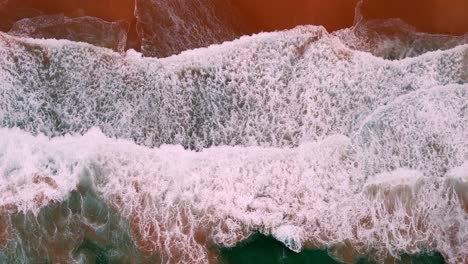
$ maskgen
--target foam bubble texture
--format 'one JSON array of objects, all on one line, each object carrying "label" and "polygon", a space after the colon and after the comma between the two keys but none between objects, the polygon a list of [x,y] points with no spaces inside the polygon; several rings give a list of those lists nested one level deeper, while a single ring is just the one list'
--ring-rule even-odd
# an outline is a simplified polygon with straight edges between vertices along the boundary
[{"label": "foam bubble texture", "polygon": [[159,252],[167,262],[207,263],[212,243],[230,246],[257,231],[275,236],[293,250],[298,251],[304,246],[333,246],[348,242],[361,253],[371,251],[380,256],[420,252],[426,249],[440,251],[449,263],[464,263],[468,254],[467,189],[467,83],[468,45],[462,45],[443,51],[436,51],[398,61],[390,61],[347,48],[340,39],[316,27],[301,27],[290,31],[266,33],[164,59],[141,58],[133,52],[123,56],[106,49],[64,41],[22,39],[0,34],[0,149],[0,212],[36,211],[48,203],[64,200],[84,175],[88,175],[99,194],[128,220],[139,249],[149,253]]},{"label": "foam bubble texture", "polygon": [[450,169],[460,165],[468,156],[468,132],[467,128],[468,122],[468,92],[467,85],[462,86],[440,87],[413,92],[403,96],[389,104],[378,109],[363,122],[361,127],[355,134],[354,138],[361,147],[360,156],[365,162],[369,176],[384,171],[390,171],[402,167],[416,169],[422,171],[427,175],[442,176]]},{"label": "foam bubble texture", "polygon": [[[372,248],[384,256],[387,251],[396,255],[402,252],[416,253],[426,248],[441,251],[453,264],[466,257],[466,213],[454,185],[461,183],[447,181],[453,177],[423,176],[422,172],[401,169],[371,177],[366,182],[358,156],[349,139],[343,136],[334,136],[316,143],[303,144],[293,149],[250,147],[215,147],[198,152],[187,151],[177,146],[165,146],[155,149],[138,146],[131,142],[106,138],[101,132],[93,130],[82,136],[60,138],[49,141],[44,137],[37,138],[19,131],[2,129],[3,141],[15,137],[34,146],[44,144],[35,159],[30,158],[18,164],[15,177],[24,180],[14,183],[15,188],[22,190],[15,196],[18,206],[28,210],[38,205],[31,195],[41,190],[33,182],[35,172],[49,177],[58,183],[56,187],[44,185],[46,195],[62,201],[71,187],[60,182],[76,183],[83,172],[90,176],[98,192],[130,221],[139,247],[149,252],[163,253],[167,260],[204,263],[207,259],[209,244],[214,242],[228,247],[257,231],[275,235],[294,250],[300,250],[301,245],[332,245],[347,241],[360,250]],[[75,168],[58,174],[35,160],[40,157],[57,156],[56,152],[68,153],[60,162],[50,158],[45,164],[59,163],[56,167]],[[21,147],[18,151],[24,156],[32,151]],[[10,193],[2,192],[2,201],[6,201]],[[11,173],[2,175],[3,180],[11,180]],[[78,151],[70,146],[81,146]],[[62,197],[52,196],[59,192]],[[285,230],[294,230],[286,235]]]},{"label": "foam bubble texture", "polygon": [[166,59],[138,59],[133,56],[126,58],[108,50],[61,41],[22,40],[2,34],[0,42],[0,67],[3,91],[1,95],[0,120],[3,127],[18,127],[33,133],[41,132],[51,137],[73,132],[84,133],[91,127],[98,126],[107,136],[133,139],[136,143],[151,146],[166,144],[180,144],[187,148],[200,149],[214,145],[297,146],[301,142],[319,139],[335,133],[348,135],[374,110],[408,92],[451,83],[465,83],[466,60],[462,59],[468,46],[460,46],[451,50],[426,54],[413,59],[392,62],[373,57],[369,54],[352,51],[343,46],[337,38],[329,36],[322,28],[302,27],[294,30],[257,35],[219,46],[186,52],[179,56]]}]

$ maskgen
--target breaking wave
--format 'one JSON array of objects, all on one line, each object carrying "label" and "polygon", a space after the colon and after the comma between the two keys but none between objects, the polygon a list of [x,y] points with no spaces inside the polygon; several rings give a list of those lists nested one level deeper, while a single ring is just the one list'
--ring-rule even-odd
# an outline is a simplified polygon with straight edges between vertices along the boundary
[{"label": "breaking wave", "polygon": [[[107,49],[68,41],[25,39],[0,33],[0,216],[0,246],[5,256],[21,251],[31,254],[14,219],[20,214],[38,216],[48,205],[66,202],[86,183],[108,207],[107,212],[123,217],[136,248],[126,247],[129,253],[139,249],[145,257],[155,253],[162,262],[206,263],[213,258],[212,245],[232,246],[255,232],[272,235],[295,252],[307,247],[328,246],[338,259],[350,245],[357,254],[373,254],[379,258],[439,250],[450,263],[467,262],[468,236],[468,182],[468,45],[454,45],[444,50],[425,52],[399,60],[389,60],[348,48],[350,42],[319,27],[300,27],[289,31],[260,34],[204,49],[192,50],[165,59],[143,58],[135,51],[119,54]],[[75,249],[71,243],[61,256],[67,261],[79,261],[81,257],[66,253]],[[33,246],[37,252],[48,252],[48,242]],[[87,228],[96,232],[102,225],[85,222]]]}]

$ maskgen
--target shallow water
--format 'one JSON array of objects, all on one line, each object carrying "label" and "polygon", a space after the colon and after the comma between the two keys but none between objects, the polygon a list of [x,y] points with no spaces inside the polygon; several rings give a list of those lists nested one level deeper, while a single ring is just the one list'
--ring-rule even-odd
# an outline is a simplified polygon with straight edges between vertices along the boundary
[{"label": "shallow water", "polygon": [[[332,264],[338,264],[343,263],[331,257],[326,249],[312,249],[304,250],[298,253],[290,250],[281,243],[271,237],[255,234],[245,241],[233,248],[223,248],[220,253],[225,264],[239,264],[243,263],[247,264],[254,263],[262,264],[279,263],[290,264],[309,263]],[[423,264],[441,264],[445,262],[442,256],[438,253],[420,255],[405,255],[399,256],[399,259],[390,259],[385,263],[400,263]],[[353,263],[360,264],[372,264],[377,262],[367,257],[361,256]]]}]

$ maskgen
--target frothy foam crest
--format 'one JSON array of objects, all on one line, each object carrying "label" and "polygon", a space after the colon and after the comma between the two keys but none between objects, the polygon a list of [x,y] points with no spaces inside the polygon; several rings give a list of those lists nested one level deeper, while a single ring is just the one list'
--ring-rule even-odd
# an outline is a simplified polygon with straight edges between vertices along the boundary
[{"label": "frothy foam crest", "polygon": [[[28,194],[37,192],[32,171],[47,171],[57,184],[56,189],[45,185],[46,193],[52,197],[57,192],[64,195],[72,189],[84,172],[91,177],[97,191],[129,220],[139,247],[149,253],[160,252],[167,261],[204,262],[208,259],[210,244],[215,243],[229,247],[257,231],[274,235],[292,249],[298,251],[304,245],[335,245],[347,241],[362,252],[372,247],[383,256],[388,252],[396,255],[402,252],[418,253],[425,248],[442,252],[452,264],[464,259],[466,246],[466,221],[462,203],[454,185],[443,177],[423,176],[422,172],[398,169],[366,181],[355,148],[346,136],[333,136],[319,142],[304,144],[292,149],[252,147],[214,147],[198,152],[188,151],[179,146],[165,146],[155,149],[138,146],[130,141],[110,139],[95,129],[82,136],[71,136],[49,140],[45,136],[35,137],[17,130],[1,129],[1,143],[7,147],[9,153],[16,149],[19,156],[32,156],[19,163],[14,175],[3,172],[2,178],[12,182],[14,176],[19,179],[15,187],[24,189],[14,197],[22,208],[33,208],[38,206]],[[10,139],[24,142],[21,148],[4,143]],[[68,169],[54,171],[48,167]]]},{"label": "frothy foam crest", "polygon": [[[191,226],[190,232],[196,232],[197,228],[207,228],[204,233],[216,242],[231,246],[257,229],[269,233],[270,229],[280,225],[285,221],[299,222],[295,213],[307,204],[317,210],[327,210],[314,201],[325,197],[329,190],[335,197],[344,196],[352,191],[352,185],[345,183],[359,180],[357,174],[348,172],[356,169],[346,154],[347,138],[338,137],[321,144],[302,145],[296,149],[265,149],[256,147],[244,148],[221,147],[205,150],[199,153],[187,152],[181,148],[163,147],[157,157],[134,166],[132,161],[127,161],[130,154],[114,155],[112,161],[110,174],[127,175],[123,177],[113,177],[102,187],[107,196],[119,206],[126,208],[129,217],[138,217],[138,229],[140,233],[149,227],[157,225],[161,233],[171,232],[165,235],[174,240],[167,244],[178,244],[189,238],[191,234],[183,230],[183,225]],[[342,186],[334,187],[333,182],[343,182]],[[312,196],[306,189],[314,189],[316,193]],[[154,240],[150,231],[145,239]],[[161,249],[161,245],[155,244],[153,250]],[[174,219],[179,219],[180,223],[174,227]],[[121,186],[134,186],[124,191]],[[108,153],[116,153],[112,148]],[[331,179],[330,183],[321,179]],[[190,250],[183,253],[190,255]],[[124,167],[120,164],[129,164]]]},{"label": "frothy foam crest", "polygon": [[[77,169],[70,171],[68,175],[50,173],[57,182],[68,181],[72,184],[77,182],[80,174],[86,172],[90,174],[98,190],[132,222],[141,246],[151,252],[164,252],[167,258],[176,257],[187,261],[204,262],[207,255],[206,246],[214,242],[226,245],[232,245],[257,230],[267,233],[285,223],[298,224],[306,220],[305,215],[297,219],[296,212],[305,206],[314,211],[327,211],[336,206],[324,207],[317,201],[324,199],[339,200],[351,194],[354,185],[347,182],[359,181],[354,163],[349,156],[349,139],[341,136],[333,137],[321,143],[302,145],[296,149],[266,149],[258,147],[219,147],[196,153],[174,146],[164,146],[159,149],[149,149],[137,146],[127,141],[116,141],[108,138],[96,131],[92,131],[81,137],[70,137],[54,139],[45,145],[46,137],[33,137],[17,131],[3,129],[4,138],[24,138],[24,144],[42,145],[41,152],[36,153],[41,157],[68,154],[60,163],[61,167],[70,167],[74,164],[80,164],[81,172]],[[26,168],[17,169],[15,175],[3,174],[4,179],[9,181],[13,177],[32,181],[33,175],[28,171],[42,171],[48,166],[29,158],[18,165]],[[30,190],[22,190],[27,197],[16,197],[18,205],[30,202],[21,208],[31,208],[39,206],[27,194]],[[58,191],[70,192],[70,188],[58,184]],[[82,150],[71,151],[71,146],[78,142]],[[13,182],[25,189],[36,186]],[[26,148],[20,148],[21,155],[33,152]],[[328,191],[335,197],[326,198]],[[335,186],[333,182],[341,182],[341,186]],[[56,150],[60,144],[64,149]],[[52,164],[57,161],[48,158]],[[75,151],[81,154],[77,158]]]},{"label": "frothy foam crest", "polygon": [[39,208],[51,202],[56,201],[61,201],[76,185],[78,181],[77,170],[81,151],[78,145],[72,141],[66,140],[68,145],[62,145],[63,139],[50,142],[48,138],[42,135],[36,137],[32,137],[19,129],[7,130],[2,129],[0,132],[0,137],[4,139],[0,143],[1,152],[0,157],[0,214],[4,211],[16,212],[19,211],[25,212],[30,211],[37,213]]},{"label": "frothy foam crest", "polygon": [[[396,257],[403,252],[414,254],[426,250],[438,250],[444,255],[448,263],[461,263],[466,262],[467,232],[466,210],[463,209],[467,201],[461,201],[459,183],[454,184],[450,178],[423,177],[421,172],[397,169],[396,171],[380,175],[372,182],[366,185],[361,202],[362,210],[354,220],[355,226],[354,235],[356,240],[364,242],[364,247],[375,249],[379,252],[387,252]],[[394,179],[405,179],[399,183]],[[419,173],[420,177],[412,178]]]},{"label": "frothy foam crest", "polygon": [[452,168],[461,165],[468,156],[468,109],[467,105],[468,99],[468,85],[452,85],[412,92],[397,99],[389,104],[378,109],[363,122],[361,127],[353,135],[353,141],[362,148],[359,153],[367,175],[373,175],[381,172],[394,170],[401,167],[410,168],[421,171],[426,175],[437,176],[443,176]]},{"label": "frothy foam crest", "polygon": [[30,132],[55,136],[73,132],[83,133],[97,125],[107,136],[132,139],[137,143],[149,146],[159,146],[163,144],[181,144],[186,148],[199,149],[215,145],[296,146],[305,141],[320,139],[333,134],[349,135],[366,117],[379,107],[411,91],[454,83],[465,83],[466,62],[462,59],[468,46],[460,46],[450,50],[437,52],[402,61],[385,61],[365,53],[349,50],[336,38],[327,34],[322,27],[301,27],[290,31],[265,33],[206,49],[195,50],[165,59],[139,59],[133,55],[129,58],[93,46],[62,41],[58,42],[18,39],[4,34],[0,35],[0,76],[4,80],[0,106],[1,126],[6,127],[19,127]]}]

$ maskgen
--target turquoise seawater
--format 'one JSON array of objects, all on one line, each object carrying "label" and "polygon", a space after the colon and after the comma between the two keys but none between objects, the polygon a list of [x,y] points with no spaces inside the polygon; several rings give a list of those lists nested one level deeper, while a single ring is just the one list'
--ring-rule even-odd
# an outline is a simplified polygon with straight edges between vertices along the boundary
[{"label": "turquoise seawater", "polygon": [[158,263],[158,256],[146,256],[141,253],[136,246],[128,222],[110,207],[106,203],[103,199],[96,194],[88,179],[83,178],[76,191],[72,191],[68,199],[62,202],[43,207],[36,216],[32,213],[15,213],[3,219],[15,231],[5,248],[0,248],[0,264],[41,264],[68,263],[72,260],[81,263],[109,264],[114,263]]},{"label": "turquoise seawater", "polygon": [[[340,264],[342,263],[329,256],[326,249],[308,249],[298,253],[291,251],[280,242],[276,240],[272,237],[259,234],[252,235],[252,237],[232,248],[223,248],[219,251],[225,264]],[[391,263],[406,264],[441,264],[445,263],[443,257],[438,253],[418,255],[404,255],[400,256],[400,260],[396,260]],[[362,257],[355,264],[371,264],[378,263],[371,259]]]}]

